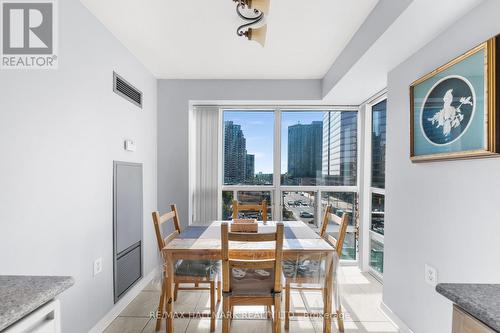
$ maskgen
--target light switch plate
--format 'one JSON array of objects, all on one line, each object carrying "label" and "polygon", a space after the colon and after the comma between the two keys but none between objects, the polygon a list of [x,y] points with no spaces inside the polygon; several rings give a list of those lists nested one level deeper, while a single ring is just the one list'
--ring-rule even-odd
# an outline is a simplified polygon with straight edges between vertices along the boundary
[{"label": "light switch plate", "polygon": [[136,152],[136,144],[134,140],[125,140],[124,143],[124,147],[126,151]]},{"label": "light switch plate", "polygon": [[438,284],[438,276],[437,269],[427,264],[425,264],[425,279],[426,283],[434,287]]}]

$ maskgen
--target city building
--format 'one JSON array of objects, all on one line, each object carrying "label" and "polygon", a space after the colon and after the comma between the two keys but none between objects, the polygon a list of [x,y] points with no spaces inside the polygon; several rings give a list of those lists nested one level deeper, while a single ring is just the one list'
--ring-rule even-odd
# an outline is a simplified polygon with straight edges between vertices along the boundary
[{"label": "city building", "polygon": [[373,116],[372,117],[372,145],[373,149],[372,158],[373,163],[371,185],[375,187],[385,187],[385,166],[386,136],[386,112],[387,102],[383,101],[373,107],[372,112]]},{"label": "city building", "polygon": [[246,154],[245,161],[245,181],[248,183],[253,183],[255,176],[255,155],[251,154]]},{"label": "city building", "polygon": [[288,127],[288,176],[291,178],[316,178],[321,171],[322,145],[323,121],[314,121],[310,124],[297,124]]},{"label": "city building", "polygon": [[347,112],[333,111],[324,113],[323,128],[322,171],[326,185],[355,185],[357,172],[357,112]]},{"label": "city building", "polygon": [[224,124],[224,182],[227,184],[234,184],[243,183],[246,178],[246,140],[240,125],[235,124],[231,121],[226,121]]}]

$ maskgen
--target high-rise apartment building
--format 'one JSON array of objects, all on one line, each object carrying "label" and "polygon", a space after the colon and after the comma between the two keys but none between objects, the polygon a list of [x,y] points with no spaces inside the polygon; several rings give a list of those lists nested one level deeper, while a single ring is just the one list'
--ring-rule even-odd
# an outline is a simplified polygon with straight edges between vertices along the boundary
[{"label": "high-rise apartment building", "polygon": [[247,183],[253,183],[255,176],[255,155],[251,154],[246,154],[245,162],[246,166],[245,173],[245,179]]},{"label": "high-rise apartment building", "polygon": [[246,178],[246,140],[240,125],[235,124],[231,121],[225,121],[224,134],[224,184],[236,184],[243,183]]},{"label": "high-rise apartment building", "polygon": [[288,127],[288,176],[292,178],[316,178],[321,171],[323,123],[322,121],[314,121],[310,124],[297,124]]},{"label": "high-rise apartment building", "polygon": [[356,167],[357,163],[357,112],[338,111],[324,112],[323,129],[322,171],[326,185],[355,185],[357,171]]}]

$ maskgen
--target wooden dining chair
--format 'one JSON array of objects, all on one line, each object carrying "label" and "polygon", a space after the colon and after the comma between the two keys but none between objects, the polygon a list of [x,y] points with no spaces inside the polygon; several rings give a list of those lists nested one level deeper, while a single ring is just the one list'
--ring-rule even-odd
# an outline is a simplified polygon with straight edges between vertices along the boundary
[{"label": "wooden dining chair", "polygon": [[[176,301],[179,290],[210,290],[210,314],[201,314],[203,317],[210,316],[211,320],[210,327],[211,332],[215,330],[217,306],[221,300],[221,292],[220,265],[218,261],[204,260],[178,260],[174,266],[174,301]],[[170,212],[160,216],[158,211],[153,212],[152,216],[159,250],[164,260],[162,249],[172,240],[178,236],[181,232],[179,218],[176,205],[172,203]],[[158,316],[155,331],[160,329],[163,316],[166,298],[167,284],[166,271],[164,262],[163,269],[163,280],[158,309]],[[168,235],[164,237],[162,231],[166,229],[172,230],[172,227],[169,228],[163,224],[171,221],[174,229]],[[181,282],[183,284],[194,284],[194,287],[180,287]],[[187,313],[188,317],[200,316],[200,314],[193,313]],[[202,284],[209,284],[209,288],[199,286],[200,282]]]},{"label": "wooden dining chair", "polygon": [[[328,299],[325,296],[326,289],[323,287],[311,287],[310,285],[318,284],[321,278],[326,278],[326,274],[325,269],[321,262],[321,258],[313,258],[305,264],[299,260],[284,260],[283,267],[285,278],[285,329],[289,329],[290,311],[290,293],[291,289],[298,289],[302,291],[311,290],[322,290],[324,302]],[[349,221],[349,216],[345,213],[340,217],[332,213],[333,210],[331,205],[328,205],[325,210],[320,230],[320,236],[334,246],[337,259],[341,257],[343,245]],[[337,304],[336,314],[339,331],[344,332],[344,326],[341,305]],[[330,221],[340,226],[337,238],[327,233],[327,228]],[[338,260],[334,260],[332,270],[334,277],[337,268]],[[300,313],[292,313],[295,315],[304,315]],[[338,281],[333,281],[333,283],[338,283]]]},{"label": "wooden dining chair", "polygon": [[[228,333],[230,329],[230,318],[232,318],[232,307],[242,305],[262,305],[274,308],[273,333],[280,333],[281,327],[281,308],[282,272],[282,253],[284,228],[283,223],[276,223],[276,232],[270,233],[237,233],[228,231],[228,222],[223,222],[221,226],[223,291],[223,320],[222,333]],[[275,242],[275,248],[263,259],[248,259],[248,253],[244,256],[232,253],[229,247],[229,241],[236,242]]]},{"label": "wooden dining chair", "polygon": [[233,200],[232,209],[233,207],[233,219],[237,219],[239,215],[239,212],[252,211],[256,211],[260,212],[262,217],[262,221],[265,223],[263,224],[267,223],[267,213],[268,205],[266,200],[264,200],[259,204],[242,204],[237,201],[238,200]]}]

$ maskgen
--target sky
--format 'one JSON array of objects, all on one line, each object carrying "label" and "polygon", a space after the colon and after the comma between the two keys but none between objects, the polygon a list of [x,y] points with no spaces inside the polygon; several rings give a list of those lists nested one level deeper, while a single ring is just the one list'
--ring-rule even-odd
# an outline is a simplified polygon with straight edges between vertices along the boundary
[{"label": "sky", "polygon": [[[274,111],[224,111],[224,121],[232,121],[236,124],[241,125],[242,130],[246,140],[247,154],[255,154],[255,174],[260,172],[269,174],[273,172],[274,123]],[[313,121],[322,121],[324,112],[318,111],[299,112],[297,111],[282,111],[281,148],[281,173],[287,172],[288,132],[288,127],[298,123],[305,124],[309,124]]]}]

